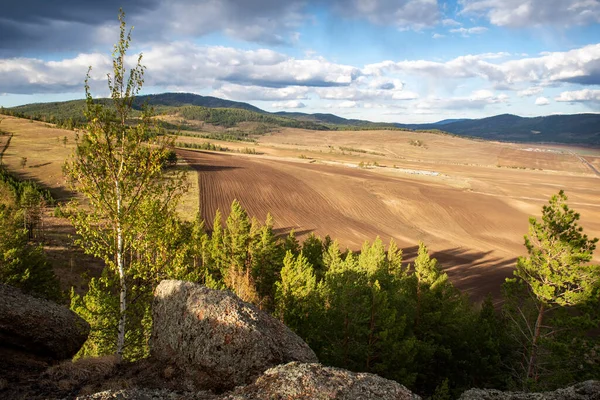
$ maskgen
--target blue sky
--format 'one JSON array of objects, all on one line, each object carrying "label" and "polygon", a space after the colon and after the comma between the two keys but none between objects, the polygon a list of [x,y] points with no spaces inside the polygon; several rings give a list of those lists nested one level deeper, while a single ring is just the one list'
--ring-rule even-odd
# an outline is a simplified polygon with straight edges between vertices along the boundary
[{"label": "blue sky", "polygon": [[183,0],[81,1],[24,0],[4,3],[0,26],[0,105],[7,107],[28,103],[83,98],[83,80],[88,66],[93,66],[92,89],[96,96],[107,95],[105,74],[110,71],[110,50],[118,35],[117,8],[124,7],[128,24],[134,25],[132,59],[142,51],[147,69],[145,93],[180,91],[244,101],[270,111],[329,112],[346,117],[395,122],[429,122],[449,118],[476,118],[505,113],[527,116],[600,112],[600,0]]}]

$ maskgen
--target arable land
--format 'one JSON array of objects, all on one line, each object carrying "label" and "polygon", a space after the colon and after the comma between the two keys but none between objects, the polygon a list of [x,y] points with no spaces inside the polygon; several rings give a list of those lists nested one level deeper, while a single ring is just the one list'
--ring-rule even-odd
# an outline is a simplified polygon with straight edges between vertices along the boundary
[{"label": "arable land", "polygon": [[[590,236],[600,238],[600,149],[571,147],[562,145],[519,144],[480,141],[439,134],[390,130],[352,131],[316,131],[291,128],[281,128],[264,135],[253,136],[254,142],[229,142],[190,136],[188,132],[176,140],[190,145],[210,142],[230,151],[202,151],[180,148],[177,153],[191,165],[190,189],[184,197],[181,212],[191,219],[199,208],[209,228],[217,208],[226,214],[233,199],[238,199],[251,215],[263,221],[269,212],[273,215],[277,232],[283,235],[294,229],[300,239],[311,233],[337,239],[342,247],[358,251],[365,240],[373,240],[378,236],[387,243],[392,238],[404,252],[404,259],[409,263],[415,255],[418,241],[425,242],[458,288],[468,291],[476,301],[491,292],[497,295],[504,278],[511,275],[517,257],[524,254],[523,235],[527,233],[529,216],[540,216],[542,206],[562,188],[569,197],[569,205],[581,214],[581,224]],[[59,200],[70,196],[60,168],[74,147],[75,132],[55,128],[45,123],[10,117],[6,117],[0,126],[7,134],[0,136],[0,149],[4,149],[2,161],[12,171],[24,178],[37,180],[52,190]],[[49,222],[66,232],[65,222],[57,218]],[[27,158],[26,166],[22,165],[23,156]]]}]

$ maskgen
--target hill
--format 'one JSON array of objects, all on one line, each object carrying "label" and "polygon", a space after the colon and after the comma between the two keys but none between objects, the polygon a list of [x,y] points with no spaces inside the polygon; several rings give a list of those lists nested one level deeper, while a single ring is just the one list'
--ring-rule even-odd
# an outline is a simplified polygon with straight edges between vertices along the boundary
[{"label": "hill", "polygon": [[398,124],[399,127],[414,129],[432,129],[441,128],[445,131],[457,135],[475,137],[490,140],[517,142],[552,142],[570,144],[600,145],[600,114],[589,114],[559,115],[526,118],[510,114],[504,114],[481,119],[449,120],[431,124]]},{"label": "hill", "polygon": [[[600,114],[592,114],[556,115],[530,118],[509,114],[505,114],[479,119],[446,119],[434,123],[422,124],[382,123],[356,119],[347,119],[333,114],[325,113],[278,112],[270,113],[247,103],[187,93],[164,93],[140,96],[135,99],[134,109],[140,111],[144,103],[153,106],[158,114],[179,116],[182,120],[200,121],[229,128],[234,127],[243,122],[252,122],[264,125],[259,131],[268,131],[273,127],[288,127],[315,130],[352,130],[397,129],[421,131],[432,131],[489,140],[514,142],[578,144],[600,146]],[[83,112],[85,105],[85,100],[72,100],[74,101],[29,104],[1,110],[1,112],[17,116],[56,123],[60,126],[68,128],[84,122]],[[100,99],[101,103],[107,99]]]},{"label": "hill", "polygon": [[396,124],[392,123],[388,123],[374,122],[365,120],[353,119],[348,119],[329,113],[313,113],[313,114],[294,112],[289,112],[281,111],[274,114],[281,116],[298,120],[311,121],[325,124],[342,125],[354,127],[378,128],[397,128]]},{"label": "hill", "polygon": [[[209,108],[218,108],[241,109],[257,113],[265,114],[266,112],[258,108],[247,103],[226,100],[209,96],[204,96],[187,93],[165,93],[161,94],[142,95],[135,98],[133,109],[141,110],[144,104],[147,104],[154,107],[160,112],[167,112],[180,107],[189,106],[197,106]],[[84,121],[83,112],[85,108],[85,99],[61,102],[39,103],[34,103],[10,108],[6,109],[16,114],[21,114],[26,117],[32,117],[35,119],[40,119],[44,116],[49,119],[53,117],[57,120],[62,120],[71,119],[74,121]],[[99,99],[97,102],[106,103],[108,99]]]}]

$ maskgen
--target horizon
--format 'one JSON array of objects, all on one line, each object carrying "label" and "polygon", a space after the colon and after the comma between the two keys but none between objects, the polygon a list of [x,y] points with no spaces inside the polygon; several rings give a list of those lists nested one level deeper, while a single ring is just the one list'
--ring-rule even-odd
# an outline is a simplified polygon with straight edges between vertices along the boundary
[{"label": "horizon", "polygon": [[[142,94],[184,92],[248,103],[269,112],[327,113],[351,119],[410,124],[439,122],[448,119],[476,119],[508,114],[530,117],[600,112],[600,42],[600,1],[575,0],[569,2],[533,0],[523,5],[518,1],[449,0],[293,1],[282,3],[267,0],[208,2],[151,0],[129,4],[125,9],[127,25],[134,26],[131,53],[143,52],[147,81]],[[106,95],[105,77],[110,68],[110,51],[117,38],[118,1],[48,4],[39,0],[6,4],[0,26],[0,34],[7,39],[0,44],[0,106],[9,107],[27,104],[82,99],[83,81],[88,65],[92,65],[92,94],[102,97]]]},{"label": "horizon", "polygon": [[[515,116],[521,118],[541,118],[553,116],[567,116],[593,114],[600,114],[600,111],[597,112],[591,111],[569,114],[557,112],[552,114],[533,116],[525,116],[508,112],[500,114],[488,115],[476,118],[462,118],[459,116],[452,118],[439,119],[430,121],[415,123],[405,123],[401,121],[390,122],[373,120],[364,120],[365,121],[375,123],[391,123],[409,125],[419,124],[424,125],[435,124],[449,120],[476,120],[496,117],[506,115]],[[246,102],[238,101],[238,102],[259,108],[260,110],[275,114],[279,113],[283,113],[313,115],[319,114],[326,115],[331,115],[339,117],[339,115],[331,112],[320,112],[318,111],[311,113],[306,112],[302,110],[285,110],[267,111],[250,102]],[[163,93],[141,94],[137,97],[162,95],[167,94],[177,94],[196,95],[206,97],[211,97],[223,100],[231,100],[211,96],[197,95],[199,94],[188,92],[161,92]],[[29,105],[40,104],[58,103],[72,101],[85,101],[85,97],[59,101],[52,101],[31,103],[27,103],[5,108],[11,109],[9,108]],[[359,118],[346,118],[349,119],[363,120]],[[109,99],[104,97],[101,99]],[[0,107],[4,107],[1,103]]]}]

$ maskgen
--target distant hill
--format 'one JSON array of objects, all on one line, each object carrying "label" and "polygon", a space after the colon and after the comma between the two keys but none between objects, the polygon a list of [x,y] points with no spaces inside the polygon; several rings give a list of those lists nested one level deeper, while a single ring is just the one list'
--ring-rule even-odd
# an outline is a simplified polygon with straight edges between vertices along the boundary
[{"label": "distant hill", "polygon": [[[233,127],[242,122],[254,122],[264,125],[258,131],[268,132],[272,126],[291,127],[319,130],[384,129],[406,129],[420,131],[430,131],[491,140],[517,142],[549,142],[571,144],[600,145],[600,114],[555,115],[551,116],[527,118],[509,114],[505,114],[479,119],[446,119],[434,123],[420,124],[383,123],[354,119],[348,119],[327,113],[276,112],[270,113],[246,103],[187,93],[166,93],[150,95],[138,96],[134,104],[135,110],[140,110],[143,104],[150,104],[159,114],[178,115],[184,119],[204,121],[216,125]],[[83,122],[84,99],[73,101],[31,104],[10,108],[4,111],[15,115],[57,123],[62,126],[70,126]],[[99,101],[106,102],[106,98]]]},{"label": "distant hill", "polygon": [[470,119],[446,119],[434,123],[431,125],[446,125],[450,123],[466,121]]},{"label": "distant hill", "polygon": [[453,121],[442,121],[431,124],[400,124],[396,126],[412,129],[442,129],[446,132],[462,136],[468,136],[491,140],[518,142],[551,142],[571,144],[583,144],[600,145],[600,114],[589,114],[557,115],[525,118],[510,114],[504,114],[481,119],[469,119]]},{"label": "distant hill", "polygon": [[[164,94],[143,95],[136,97],[133,108],[140,111],[144,103],[154,107],[159,111],[186,106],[198,106],[210,108],[224,108],[241,109],[261,113],[267,113],[258,108],[247,103],[226,100],[209,96],[204,96],[187,93],[162,93]],[[62,120],[71,118],[75,121],[84,121],[83,112],[85,108],[85,100],[71,100],[73,101],[42,103],[35,103],[9,108],[10,111],[23,114],[29,117],[54,116],[57,120]],[[97,99],[98,102],[107,102],[107,99]]]},{"label": "distant hill", "polygon": [[259,113],[266,113],[265,111],[259,108],[243,102],[232,101],[209,96],[204,96],[188,93],[165,93],[161,94],[145,95],[136,97],[134,106],[139,108],[146,103],[152,106],[180,107],[185,106],[198,106],[210,108],[229,108],[242,109]]},{"label": "distant hill", "polygon": [[393,128],[397,125],[393,123],[381,123],[364,120],[354,119],[348,119],[329,113],[314,113],[312,114],[296,112],[287,112],[276,112],[274,114],[294,119],[317,122],[326,124],[343,125],[359,127],[384,127]]}]

